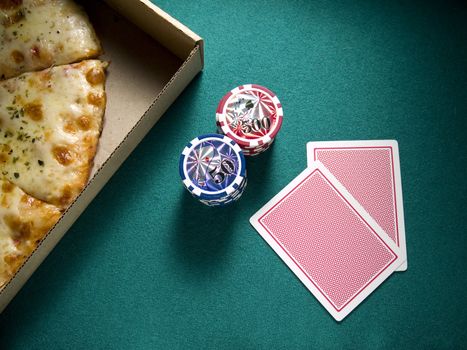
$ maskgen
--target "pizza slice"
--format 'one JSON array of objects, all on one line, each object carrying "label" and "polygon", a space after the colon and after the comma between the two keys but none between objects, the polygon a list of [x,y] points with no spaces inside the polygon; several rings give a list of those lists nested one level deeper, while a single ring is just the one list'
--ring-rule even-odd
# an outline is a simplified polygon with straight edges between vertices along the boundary
[{"label": "pizza slice", "polygon": [[55,65],[67,64],[90,58],[97,57],[101,52],[101,47],[90,22],[84,11],[71,0],[0,0],[0,80],[13,77],[25,72],[35,71]]},{"label": "pizza slice", "polygon": [[25,73],[15,78],[0,82],[0,173],[3,178],[18,186],[28,194],[63,209],[71,203],[86,185],[92,165],[102,126],[106,100],[104,87],[106,62],[98,60],[86,60],[79,63],[54,67],[39,72]]},{"label": "pizza slice", "polygon": [[29,196],[18,187],[6,180],[0,180],[0,290],[3,288],[47,233],[59,219],[61,214],[59,208]]}]

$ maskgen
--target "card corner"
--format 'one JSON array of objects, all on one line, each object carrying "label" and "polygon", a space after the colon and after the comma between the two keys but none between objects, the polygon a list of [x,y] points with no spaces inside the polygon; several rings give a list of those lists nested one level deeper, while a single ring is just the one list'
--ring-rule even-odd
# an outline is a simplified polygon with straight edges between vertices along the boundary
[{"label": "card corner", "polygon": [[257,213],[253,214],[249,219],[249,222],[252,226],[256,228],[256,224],[260,221],[259,220]]}]

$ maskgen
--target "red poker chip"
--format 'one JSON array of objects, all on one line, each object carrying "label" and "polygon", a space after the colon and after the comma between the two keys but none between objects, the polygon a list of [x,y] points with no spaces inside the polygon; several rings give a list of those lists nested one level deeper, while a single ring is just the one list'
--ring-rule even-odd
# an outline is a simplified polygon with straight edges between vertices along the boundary
[{"label": "red poker chip", "polygon": [[247,156],[257,155],[262,153],[268,150],[266,149],[262,150],[254,151],[243,151],[244,155]]},{"label": "red poker chip", "polygon": [[252,148],[242,148],[242,151],[253,152],[255,152],[260,151],[258,152],[264,151],[268,149],[272,146],[272,143],[266,145],[264,145],[260,147]]},{"label": "red poker chip", "polygon": [[263,86],[252,84],[246,84],[238,87],[232,90],[221,99],[216,112],[216,120],[218,127],[223,133],[237,142],[242,149],[256,149],[264,147],[268,147],[281,128],[283,117],[283,111],[281,103],[275,94],[271,91]]},{"label": "red poker chip", "polygon": [[249,149],[243,148],[242,147],[242,152],[247,156],[254,156],[262,153],[266,151],[271,147],[272,143],[264,147],[254,148]]},{"label": "red poker chip", "polygon": [[274,140],[273,139],[270,143],[264,144],[260,146],[256,147],[242,147],[242,150],[248,150],[252,151],[266,149],[272,146]]}]

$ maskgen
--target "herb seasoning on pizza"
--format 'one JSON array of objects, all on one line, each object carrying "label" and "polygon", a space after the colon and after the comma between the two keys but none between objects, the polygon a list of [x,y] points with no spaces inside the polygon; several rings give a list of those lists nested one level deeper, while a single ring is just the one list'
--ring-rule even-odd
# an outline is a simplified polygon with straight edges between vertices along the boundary
[{"label": "herb seasoning on pizza", "polygon": [[101,48],[90,22],[81,8],[69,0],[0,0],[0,139],[0,292],[58,220],[61,214],[75,199],[87,183],[101,132],[106,102],[105,89],[105,70],[108,63],[94,59],[88,59],[100,54]]},{"label": "herb seasoning on pizza", "polygon": [[54,65],[67,64],[90,58],[97,57],[101,52],[101,48],[96,36],[87,16],[82,9],[71,0],[0,0],[0,79],[7,79],[25,72],[35,71]]},{"label": "herb seasoning on pizza", "polygon": [[75,64],[58,66],[42,71],[23,74],[15,78],[0,82],[0,112],[1,116],[0,137],[0,167],[3,177],[18,186],[32,196],[62,208],[67,207],[86,184],[96,149],[101,129],[105,105],[104,82],[104,73],[105,63],[98,60],[86,60]]}]

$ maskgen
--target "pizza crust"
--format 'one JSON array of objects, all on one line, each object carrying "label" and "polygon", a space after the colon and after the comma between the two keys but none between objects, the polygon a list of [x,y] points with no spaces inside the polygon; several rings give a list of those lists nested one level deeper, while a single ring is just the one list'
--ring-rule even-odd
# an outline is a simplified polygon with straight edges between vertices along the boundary
[{"label": "pizza crust", "polygon": [[2,289],[47,233],[59,219],[61,215],[60,209],[55,206],[46,203],[28,195],[18,187],[6,180],[0,180],[0,290]]}]

